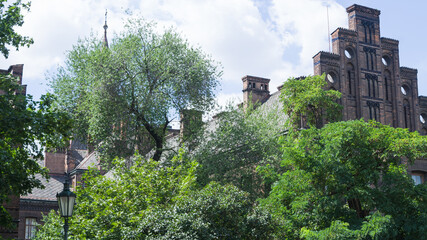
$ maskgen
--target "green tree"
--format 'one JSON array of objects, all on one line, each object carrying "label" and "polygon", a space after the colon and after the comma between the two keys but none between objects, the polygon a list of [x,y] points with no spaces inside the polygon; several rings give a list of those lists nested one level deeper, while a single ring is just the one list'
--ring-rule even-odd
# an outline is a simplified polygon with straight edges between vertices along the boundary
[{"label": "green tree", "polygon": [[320,76],[316,75],[303,78],[290,78],[286,81],[284,83],[281,90],[281,99],[283,103],[283,110],[288,117],[288,122],[293,129],[302,128],[305,124],[308,126],[321,127],[325,121],[332,122],[341,120],[341,112],[342,106],[336,101],[341,97],[341,93],[335,90],[329,89],[330,90],[325,89],[327,84],[325,80],[325,76],[324,74]]},{"label": "green tree", "polygon": [[135,149],[144,154],[154,146],[154,152],[153,159],[158,161],[163,153],[164,143],[167,127],[173,118],[183,109],[207,110],[211,108],[218,83],[217,79],[221,74],[216,63],[212,60],[198,48],[193,47],[177,33],[171,29],[166,30],[162,33],[157,33],[151,23],[146,23],[139,19],[131,19],[125,27],[125,31],[114,38],[109,48],[103,47],[102,42],[94,37],[79,41],[68,54],[65,66],[58,69],[57,75],[53,76],[51,83],[54,93],[59,96],[59,106],[71,113],[76,121],[75,132],[80,139],[86,140],[103,150],[99,152],[112,159],[116,156],[127,157],[133,155]]},{"label": "green tree", "polygon": [[[259,197],[264,197],[268,195],[271,183],[276,180],[277,173],[270,177],[267,173],[279,171],[279,164],[281,156],[281,152],[280,145],[277,140],[284,127],[284,118],[283,114],[279,114],[281,111],[279,104],[268,106],[261,106],[255,109],[251,105],[245,110],[233,107],[231,104],[224,111],[217,115],[213,121],[207,124],[201,138],[202,140],[192,156],[202,165],[198,169],[198,182],[204,186],[211,181],[215,181],[225,184],[231,184],[246,192],[251,193],[250,197],[254,200]],[[262,175],[258,173],[262,171]]]},{"label": "green tree", "polygon": [[28,11],[30,7],[30,3],[24,3],[20,0],[18,0],[11,4],[6,7],[5,4],[8,0],[0,0],[0,51],[2,55],[7,59],[9,55],[9,49],[6,47],[9,45],[16,48],[17,51],[21,47],[25,46],[29,47],[33,43],[33,39],[25,36],[22,36],[16,32],[14,28],[17,26],[22,26],[24,22],[22,12],[20,12],[24,9]]},{"label": "green tree", "polygon": [[[85,186],[77,189],[77,202],[70,226],[70,239],[240,239],[262,239],[272,233],[270,215],[264,211],[254,211],[247,193],[239,190],[233,186],[222,186],[217,183],[212,183],[201,189],[196,185],[196,170],[198,166],[197,162],[186,159],[184,152],[180,151],[170,162],[166,164],[136,156],[132,160],[132,166],[128,166],[130,161],[116,160],[115,169],[106,176],[98,175],[95,171],[88,174],[84,180]],[[53,236],[62,230],[58,223],[59,216],[53,213],[44,219],[45,223],[37,233],[37,239],[43,239],[48,235]]]},{"label": "green tree", "polygon": [[[371,121],[372,122],[353,121],[330,123],[319,129],[313,128],[293,133],[283,138],[283,166],[289,169],[274,186],[268,198],[261,201],[263,206],[267,208],[281,224],[280,232],[287,238],[328,239],[382,239],[386,238],[399,239],[411,239],[422,238],[427,231],[425,224],[427,217],[427,184],[415,185],[405,168],[416,159],[427,156],[427,138],[415,132],[409,132],[405,129],[395,128]],[[339,233],[346,237],[335,237]]]},{"label": "green tree", "polygon": [[[43,154],[45,147],[51,148],[63,145],[68,136],[71,125],[70,119],[66,113],[62,113],[53,108],[52,104],[54,100],[53,96],[49,94],[42,96],[39,102],[33,101],[31,97],[23,94],[24,89],[17,83],[17,79],[9,75],[0,74],[0,186],[0,204],[8,200],[8,196],[13,195],[17,196],[30,193],[33,188],[43,188],[41,182],[36,178],[36,174],[40,174],[46,178],[48,171],[36,162],[43,158]],[[2,205],[0,207],[0,225],[3,226],[10,224],[10,217]]]}]

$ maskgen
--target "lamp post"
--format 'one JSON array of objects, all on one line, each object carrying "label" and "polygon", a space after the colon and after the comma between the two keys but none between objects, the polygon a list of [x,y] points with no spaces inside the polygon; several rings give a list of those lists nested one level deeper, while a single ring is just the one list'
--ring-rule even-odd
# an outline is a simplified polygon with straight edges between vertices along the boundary
[{"label": "lamp post", "polygon": [[68,218],[72,216],[75,201],[76,197],[76,194],[70,191],[69,186],[68,179],[66,179],[64,183],[64,188],[62,192],[58,193],[57,194],[56,196],[58,201],[59,209],[61,217],[64,217],[65,221],[64,226],[64,239],[67,240],[68,236]]}]

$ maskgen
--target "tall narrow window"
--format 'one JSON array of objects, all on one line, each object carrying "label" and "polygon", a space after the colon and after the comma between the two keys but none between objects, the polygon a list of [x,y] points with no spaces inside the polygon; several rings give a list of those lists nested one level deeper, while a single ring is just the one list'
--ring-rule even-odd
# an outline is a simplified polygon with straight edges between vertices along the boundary
[{"label": "tall narrow window", "polygon": [[372,96],[375,97],[376,97],[376,83],[375,79],[372,79],[372,92],[373,92]]},{"label": "tall narrow window", "polygon": [[367,87],[368,85],[368,96],[371,96],[371,82],[370,78],[366,77],[367,83],[368,81]]},{"label": "tall narrow window", "polygon": [[369,119],[379,121],[380,117],[380,104],[378,102],[368,101],[367,100],[367,105],[369,109]]},{"label": "tall narrow window", "polygon": [[374,53],[371,52],[370,54],[371,62],[371,70],[374,70]]},{"label": "tall narrow window", "polygon": [[26,218],[25,221],[25,239],[31,239],[35,237],[36,229],[36,218]]},{"label": "tall narrow window", "polygon": [[366,62],[366,68],[369,69],[369,55],[367,51],[365,52]]},{"label": "tall narrow window", "polygon": [[388,79],[387,74],[384,78],[385,90],[385,99],[388,100],[389,100],[388,87]]},{"label": "tall narrow window", "polygon": [[352,95],[352,83],[351,72],[349,69],[347,72],[348,82],[348,84],[349,94]]},{"label": "tall narrow window", "polygon": [[354,87],[355,81],[355,77],[354,66],[350,63],[348,63],[346,67],[347,71],[347,75],[348,91],[349,95],[355,96],[355,85]]},{"label": "tall narrow window", "polygon": [[392,92],[391,87],[392,82],[391,75],[390,71],[386,70],[384,73],[384,81],[385,95],[385,99],[389,101],[391,100],[391,96]]},{"label": "tall narrow window", "polygon": [[364,42],[368,43],[366,42],[368,42],[367,39],[367,27],[368,26],[364,25],[364,35],[365,37]]},{"label": "tall narrow window", "polygon": [[371,25],[369,25],[369,43],[373,44],[372,43],[372,34]]},{"label": "tall narrow window", "polygon": [[410,130],[412,130],[411,125],[411,120],[410,105],[408,100],[406,98],[403,103],[404,122],[404,126]]}]

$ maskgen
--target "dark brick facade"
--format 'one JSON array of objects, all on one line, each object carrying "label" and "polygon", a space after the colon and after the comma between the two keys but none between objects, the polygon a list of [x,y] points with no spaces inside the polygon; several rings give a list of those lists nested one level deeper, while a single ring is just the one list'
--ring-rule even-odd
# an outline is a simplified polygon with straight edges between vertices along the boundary
[{"label": "dark brick facade", "polygon": [[313,57],[314,63],[314,74],[319,75],[326,72],[329,87],[338,90],[343,93],[341,101],[344,107],[343,120],[360,119],[374,119],[382,123],[395,127],[407,128],[412,131],[416,130],[422,133],[424,127],[420,120],[420,112],[427,112],[427,109],[419,104],[417,76],[417,70],[400,66],[398,41],[380,36],[379,19],[380,11],[357,5],[347,8],[350,29],[337,28],[332,34],[333,53],[320,52]]},{"label": "dark brick facade", "polygon": [[[399,49],[397,40],[381,37],[380,32],[380,11],[378,10],[358,5],[353,5],[347,8],[350,29],[339,28],[332,33],[333,53],[319,52],[313,57],[314,65],[314,74],[319,75],[325,73],[329,88],[337,90],[342,93],[341,103],[344,107],[343,114],[343,120],[362,119],[366,120],[373,119],[385,124],[395,127],[406,128],[412,131],[419,131],[422,135],[427,135],[427,97],[418,96],[418,87],[417,70],[406,67],[401,67],[399,61]],[[410,172],[420,174],[426,179],[427,167],[427,160],[419,160],[407,168]]]}]

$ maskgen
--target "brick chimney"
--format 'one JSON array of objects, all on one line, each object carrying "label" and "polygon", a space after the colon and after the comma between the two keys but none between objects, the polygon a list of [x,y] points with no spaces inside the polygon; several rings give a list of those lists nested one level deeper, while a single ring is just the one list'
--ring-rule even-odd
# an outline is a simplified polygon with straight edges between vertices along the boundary
[{"label": "brick chimney", "polygon": [[260,104],[267,100],[270,95],[269,89],[269,85],[270,79],[252,76],[247,75],[242,78],[243,84],[243,104],[245,108],[248,106],[249,101],[251,101],[254,105],[258,103]]}]

